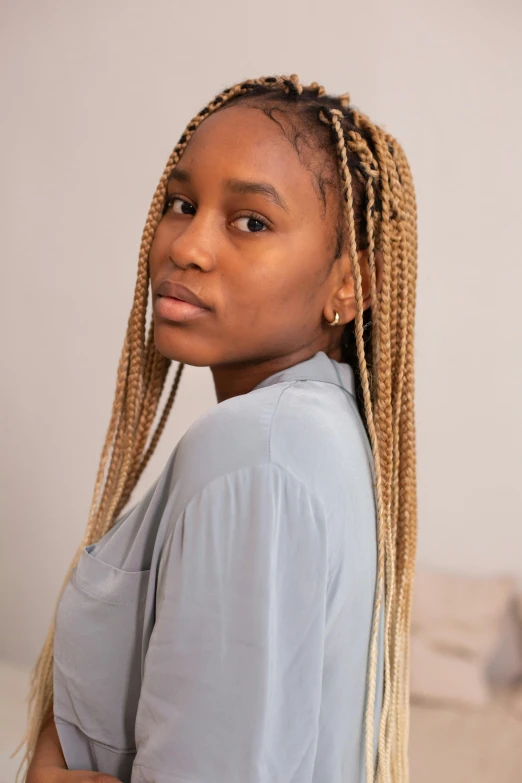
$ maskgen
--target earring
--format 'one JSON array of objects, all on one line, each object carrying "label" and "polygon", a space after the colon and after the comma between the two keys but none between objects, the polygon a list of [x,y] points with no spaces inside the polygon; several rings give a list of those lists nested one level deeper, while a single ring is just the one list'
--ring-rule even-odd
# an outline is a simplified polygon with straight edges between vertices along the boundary
[{"label": "earring", "polygon": [[338,324],[339,322],[340,316],[338,312],[336,310],[335,312],[335,316],[333,321],[327,321],[327,322],[330,326],[334,326]]}]

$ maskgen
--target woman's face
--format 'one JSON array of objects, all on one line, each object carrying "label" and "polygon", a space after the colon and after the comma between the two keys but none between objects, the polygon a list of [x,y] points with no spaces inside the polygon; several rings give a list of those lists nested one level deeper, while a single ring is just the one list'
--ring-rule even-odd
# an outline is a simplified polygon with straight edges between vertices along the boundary
[{"label": "woman's face", "polygon": [[[168,207],[156,230],[149,257],[156,349],[169,359],[197,366],[251,366],[278,360],[289,366],[331,346],[334,332],[338,343],[341,332],[325,324],[325,316],[332,320],[335,309],[340,310],[343,324],[354,316],[351,284],[343,280],[349,271],[349,259],[343,256],[328,275],[329,262],[334,252],[333,216],[337,209],[329,200],[326,214],[315,187],[313,174],[304,166],[279,125],[257,109],[237,105],[211,115],[197,128],[168,183]],[[179,312],[172,317],[156,292],[165,280],[184,284],[210,308],[189,316]],[[336,296],[339,291],[346,296],[344,313]]]}]

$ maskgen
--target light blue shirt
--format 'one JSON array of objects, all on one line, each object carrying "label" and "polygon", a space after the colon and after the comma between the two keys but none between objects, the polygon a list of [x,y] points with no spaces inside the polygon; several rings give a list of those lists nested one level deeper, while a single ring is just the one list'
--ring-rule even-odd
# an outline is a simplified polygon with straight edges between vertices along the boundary
[{"label": "light blue shirt", "polygon": [[[376,507],[372,452],[355,400],[353,369],[320,351],[311,358],[267,378],[248,393],[225,400],[200,417],[178,442],[158,479],[136,505],[124,513],[101,540],[85,548],[58,605],[54,648],[54,715],[65,758],[70,769],[91,769],[113,774],[125,783],[362,783],[364,779],[364,718],[376,572]],[[382,702],[383,643],[381,614],[375,731]]]}]

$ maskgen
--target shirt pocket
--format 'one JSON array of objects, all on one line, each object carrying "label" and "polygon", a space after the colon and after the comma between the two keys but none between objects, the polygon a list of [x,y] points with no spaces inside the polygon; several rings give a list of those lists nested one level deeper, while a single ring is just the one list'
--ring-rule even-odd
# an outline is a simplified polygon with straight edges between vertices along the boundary
[{"label": "shirt pocket", "polygon": [[58,604],[55,628],[54,653],[54,711],[58,718],[77,727],[91,741],[103,747],[127,754],[135,750],[134,728],[141,685],[142,643],[145,599],[151,570],[125,571],[97,558],[92,552],[95,545],[91,544],[84,549]]}]

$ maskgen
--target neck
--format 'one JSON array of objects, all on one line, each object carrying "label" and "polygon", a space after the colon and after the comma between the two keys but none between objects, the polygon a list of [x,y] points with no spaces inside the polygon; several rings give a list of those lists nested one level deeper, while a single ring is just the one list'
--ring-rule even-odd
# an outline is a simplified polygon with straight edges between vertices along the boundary
[{"label": "neck", "polygon": [[341,345],[332,347],[315,344],[304,346],[283,356],[257,359],[248,361],[217,365],[211,366],[216,394],[218,403],[239,395],[248,393],[265,379],[276,373],[284,370],[308,359],[315,355],[318,351],[322,350],[332,359],[341,360]]}]

